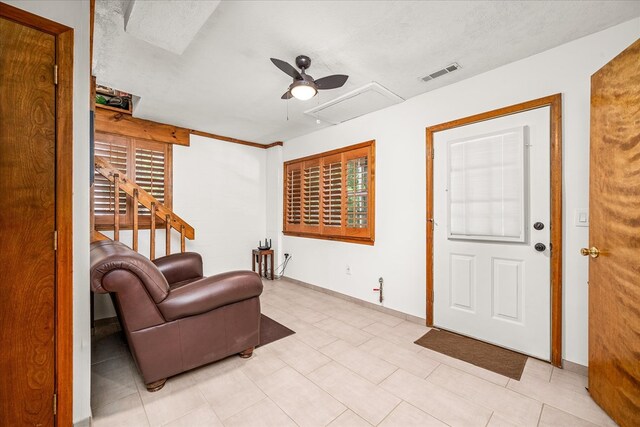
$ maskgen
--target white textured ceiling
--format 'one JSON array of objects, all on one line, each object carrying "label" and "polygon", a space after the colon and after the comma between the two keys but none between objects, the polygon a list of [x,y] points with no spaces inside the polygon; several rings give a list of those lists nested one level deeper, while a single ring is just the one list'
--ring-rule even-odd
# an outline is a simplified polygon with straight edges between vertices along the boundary
[{"label": "white textured ceiling", "polygon": [[[228,136],[265,143],[292,138],[328,125],[303,114],[305,110],[374,81],[406,99],[551,48],[633,18],[640,15],[640,1],[495,1],[421,2],[401,1],[222,1],[193,38],[180,56],[125,32],[124,19],[131,2],[127,0],[97,0],[93,72],[99,82],[142,97],[135,108],[134,116]],[[312,64],[308,72],[316,78],[335,73],[351,76],[343,88],[326,91],[309,101],[280,100],[292,80],[268,61],[271,56],[290,62],[300,54],[311,56]],[[452,62],[458,62],[463,69],[430,82],[422,82],[420,78]]]}]

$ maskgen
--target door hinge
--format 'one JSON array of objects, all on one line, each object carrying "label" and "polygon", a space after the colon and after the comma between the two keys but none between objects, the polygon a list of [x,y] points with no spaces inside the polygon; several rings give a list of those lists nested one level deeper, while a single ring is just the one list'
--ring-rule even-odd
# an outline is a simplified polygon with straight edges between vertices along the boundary
[{"label": "door hinge", "polygon": [[56,415],[57,415],[57,394],[54,393],[53,398],[53,414]]},{"label": "door hinge", "polygon": [[57,230],[55,230],[53,236],[53,243],[54,251],[57,251],[58,245],[58,234]]},{"label": "door hinge", "polygon": [[431,151],[431,155],[432,159],[435,159],[434,150],[434,148],[432,148]]},{"label": "door hinge", "polygon": [[58,83],[58,65],[54,65],[53,67],[54,79],[54,84],[57,85]]}]

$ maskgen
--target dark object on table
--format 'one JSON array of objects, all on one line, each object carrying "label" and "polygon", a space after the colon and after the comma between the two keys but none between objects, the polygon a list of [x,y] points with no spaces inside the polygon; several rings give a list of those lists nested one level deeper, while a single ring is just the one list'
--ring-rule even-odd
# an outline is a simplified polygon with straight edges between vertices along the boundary
[{"label": "dark object on table", "polygon": [[271,239],[268,240],[268,244],[266,237],[263,246],[261,241],[259,241],[258,249],[261,250],[267,250],[271,249]]},{"label": "dark object on table", "polygon": [[168,377],[237,354],[243,357],[250,357],[254,349],[260,342],[260,297],[263,287],[261,280],[255,273],[247,271],[234,271],[203,278],[202,260],[199,254],[190,252],[171,255],[151,261],[119,242],[105,240],[91,244],[91,289],[98,293],[110,293],[135,362],[149,391],[156,391],[163,387]]}]

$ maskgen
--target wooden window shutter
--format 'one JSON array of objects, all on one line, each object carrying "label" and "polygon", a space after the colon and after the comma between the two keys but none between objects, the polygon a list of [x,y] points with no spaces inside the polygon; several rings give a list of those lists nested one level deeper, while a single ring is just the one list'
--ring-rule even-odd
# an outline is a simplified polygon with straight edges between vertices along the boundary
[{"label": "wooden window shutter", "polygon": [[[118,138],[110,135],[96,134],[96,138],[94,148],[95,152],[95,156],[107,159],[110,163],[124,174],[127,174],[128,168],[129,145],[127,139]],[[94,170],[94,212],[96,224],[113,224],[113,217],[115,208],[114,185],[106,178]],[[119,197],[119,211],[121,216],[120,221],[122,223],[126,222],[127,208],[127,200],[126,193],[121,190]]]},{"label": "wooden window shutter", "polygon": [[284,234],[305,237],[345,241],[355,243],[374,244],[375,234],[375,193],[374,189],[375,141],[366,142],[335,150],[285,162]]},{"label": "wooden window shutter", "polygon": [[344,170],[345,176],[345,201],[344,206],[345,236],[362,237],[369,235],[370,219],[372,208],[369,202],[370,175],[369,170],[369,152],[368,148],[362,148],[345,153],[344,158],[345,166]]},{"label": "wooden window shutter", "polygon": [[301,227],[302,217],[302,163],[288,164],[286,170],[285,199],[284,197],[285,207],[285,213],[284,218],[286,230],[295,231],[299,231]]},{"label": "wooden window shutter", "polygon": [[340,233],[343,226],[342,215],[342,209],[343,189],[342,156],[340,154],[323,158],[322,175],[322,228],[328,233]]},{"label": "wooden window shutter", "polygon": [[[162,204],[170,208],[168,193],[166,187],[167,164],[168,156],[167,154],[168,144],[160,143],[153,143],[145,141],[136,140],[135,145],[135,182],[142,188],[153,196]],[[142,216],[150,216],[150,210],[140,205],[138,213]]]},{"label": "wooden window shutter", "polygon": [[303,219],[302,230],[307,231],[319,231],[320,219],[320,198],[321,170],[319,160],[313,160],[308,162],[304,162],[303,175]]}]

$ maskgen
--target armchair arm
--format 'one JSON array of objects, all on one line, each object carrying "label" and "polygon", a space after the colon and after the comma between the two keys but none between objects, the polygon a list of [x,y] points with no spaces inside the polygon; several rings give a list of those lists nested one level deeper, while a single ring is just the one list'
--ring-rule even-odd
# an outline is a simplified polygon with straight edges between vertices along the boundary
[{"label": "armchair arm", "polygon": [[202,258],[198,253],[190,252],[183,252],[185,253],[174,254],[159,258],[153,261],[156,266],[165,277],[169,285],[180,282],[192,279],[198,279],[203,277],[203,269]]},{"label": "armchair arm", "polygon": [[171,291],[165,300],[157,305],[166,320],[170,321],[203,313],[230,304],[259,296],[263,288],[262,281],[256,273],[247,271],[234,271],[212,276],[195,281]]}]

